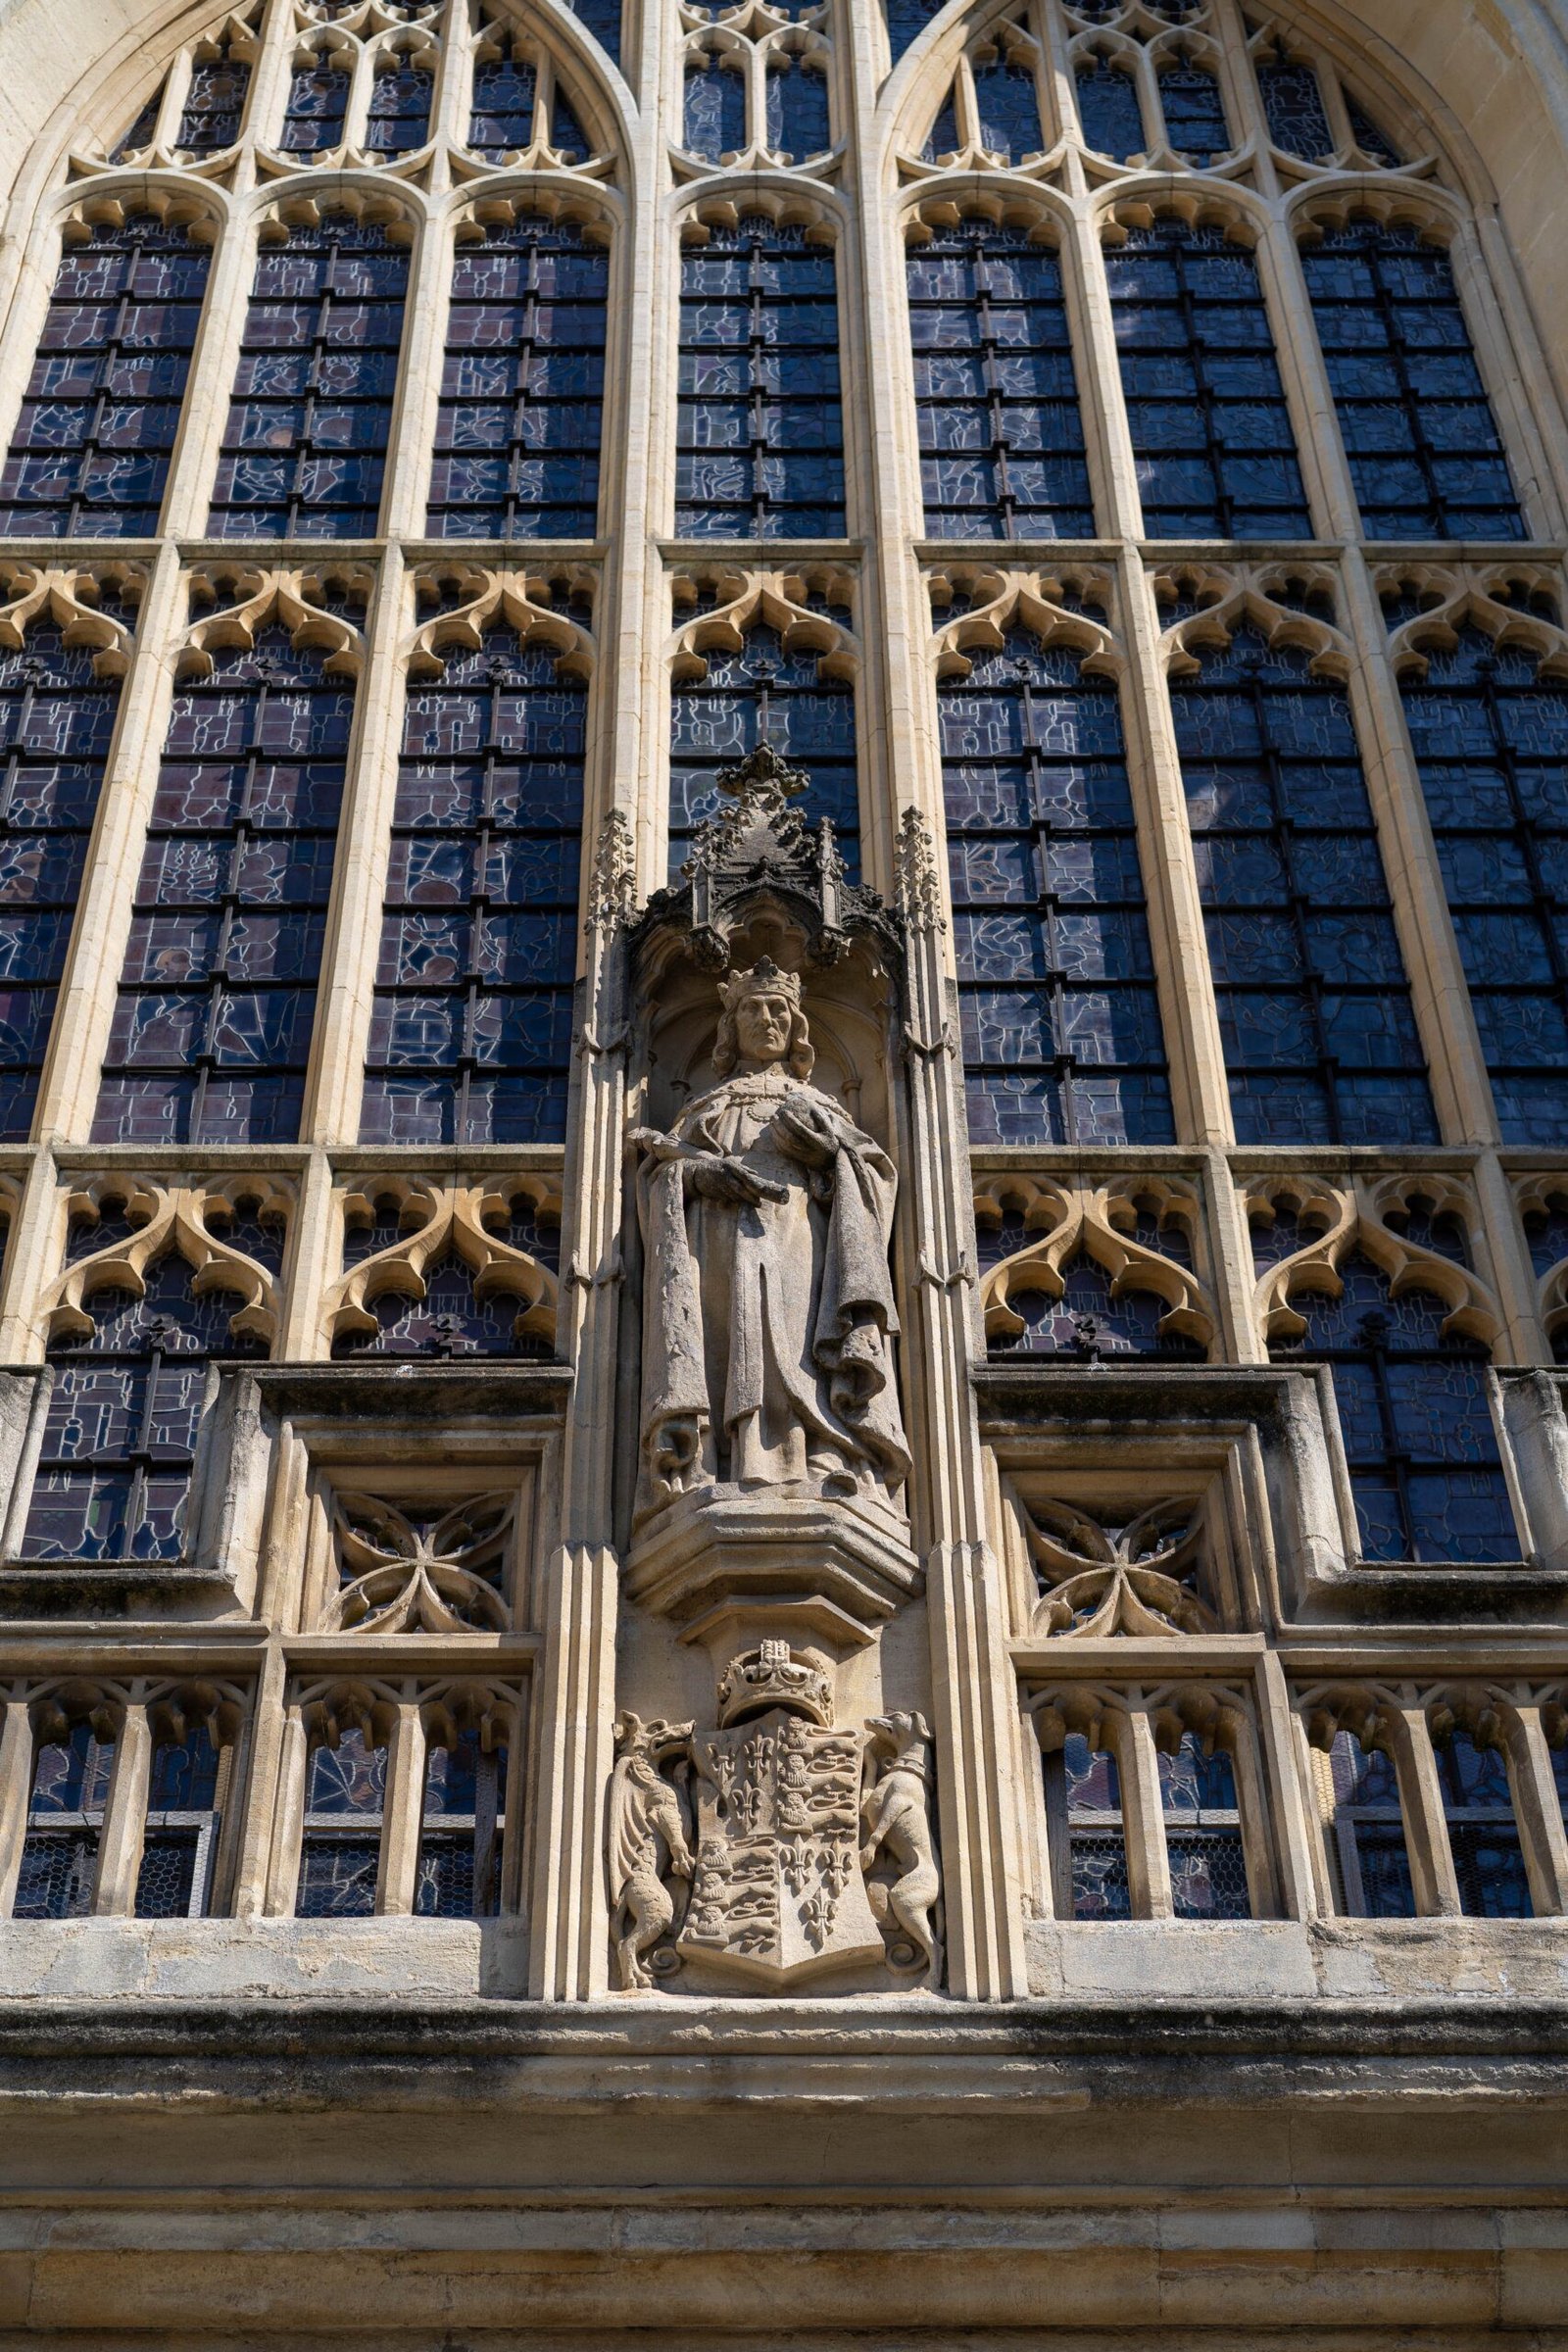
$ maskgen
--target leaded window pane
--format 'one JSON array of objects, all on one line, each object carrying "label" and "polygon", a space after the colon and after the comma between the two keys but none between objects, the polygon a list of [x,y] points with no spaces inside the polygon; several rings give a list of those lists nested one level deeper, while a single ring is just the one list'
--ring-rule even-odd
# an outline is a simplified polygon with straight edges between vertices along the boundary
[{"label": "leaded window pane", "polygon": [[1224,653],[1202,651],[1200,675],[1172,682],[1171,697],[1238,1141],[1250,1143],[1434,1143],[1440,1141],[1348,698],[1335,681],[1313,676],[1307,656],[1290,648],[1271,652],[1259,634],[1247,628]]},{"label": "leaded window pane", "polygon": [[933,121],[922,150],[922,159],[930,163],[936,163],[959,150],[961,145],[957,124],[956,91],[951,86]]},{"label": "leaded window pane", "polygon": [[1081,673],[1081,656],[1014,627],[998,654],[976,654],[969,678],[939,688],[946,805],[970,1130],[973,1142],[1122,1144],[1173,1140],[1172,1110],[1118,702],[1114,687]]},{"label": "leaded window pane", "polygon": [[401,58],[391,70],[378,72],[373,76],[367,120],[366,146],[368,153],[395,156],[409,153],[424,145],[428,138],[434,77],[427,69]]},{"label": "leaded window pane", "polygon": [[432,1747],[428,1754],[414,1910],[418,1917],[487,1917],[499,1911],[500,1870],[505,1831],[504,1804],[508,1751],[504,1745],[487,1750],[472,1734],[465,1734],[450,1747]]},{"label": "leaded window pane", "polygon": [[1404,159],[1391,139],[1354,100],[1346,92],[1347,107],[1353,136],[1365,155],[1384,168],[1398,169]]},{"label": "leaded window pane", "polygon": [[1568,778],[1562,756],[1568,737],[1568,686],[1539,677],[1530,655],[1493,642],[1474,627],[1462,630],[1456,648],[1428,650],[1425,675],[1404,680],[1405,712],[1504,1143],[1559,1149],[1568,1119]]},{"label": "leaded window pane", "polygon": [[700,65],[689,67],[685,76],[684,138],[688,151],[717,165],[725,155],[740,153],[747,147],[747,90],[744,67],[738,58],[726,64],[724,51],[706,55]]},{"label": "leaded window pane", "polygon": [[169,1255],[147,1270],[145,1296],[110,1287],[90,1294],[85,1304],[94,1324],[87,1337],[56,1340],[49,1351],[52,1379],[43,1439],[22,1548],[24,1558],[46,1560],[151,1561],[183,1557],[190,1477],[214,1358],[261,1354],[256,1342],[233,1335],[229,1323],[242,1301],[227,1292],[194,1295],[191,1268]]},{"label": "leaded window pane", "polygon": [[[1325,1363],[1331,1370],[1364,1558],[1373,1561],[1505,1561],[1519,1558],[1519,1544],[1489,1402],[1485,1348],[1444,1331],[1449,1310],[1433,1293],[1414,1287],[1393,1294],[1386,1275],[1359,1250],[1339,1264],[1340,1297],[1298,1291],[1291,1301],[1307,1325],[1304,1339],[1271,1348],[1276,1361]],[[1283,1215],[1263,1238],[1258,1262],[1270,1263],[1310,1238]]]},{"label": "leaded window pane", "polygon": [[1160,1751],[1157,1758],[1164,1831],[1175,1917],[1218,1921],[1250,1918],[1251,1911],[1234,1776],[1229,1755],[1219,1747],[1207,1753],[1197,1736],[1188,1732],[1173,1752]]},{"label": "leaded window pane", "polygon": [[456,248],[427,523],[431,535],[443,538],[592,538],[597,524],[609,258],[573,224],[521,213],[510,222],[489,222],[480,241]]},{"label": "leaded window pane", "polygon": [[[551,1347],[529,1333],[517,1333],[518,1301],[512,1293],[489,1289],[478,1295],[473,1271],[454,1250],[422,1269],[423,1296],[412,1299],[406,1292],[385,1290],[369,1301],[368,1311],[376,1319],[376,1332],[343,1334],[334,1342],[334,1356],[346,1357],[361,1353],[444,1359],[483,1355],[513,1355],[549,1359]],[[514,1200],[510,1216],[486,1224],[499,1240],[526,1253],[554,1272],[559,1270],[560,1226],[542,1222],[523,1199]],[[345,1235],[344,1261],[346,1270],[396,1245],[404,1238],[400,1200],[388,1196],[373,1202],[371,1221],[352,1224]]]},{"label": "leaded window pane", "polygon": [[354,708],[353,686],[328,676],[319,651],[293,648],[286,630],[274,624],[260,633],[254,649],[214,648],[212,674],[181,685],[173,701],[92,1135],[105,1142],[292,1141],[298,1131]]},{"label": "leaded window pane", "polygon": [[1464,1914],[1490,1918],[1530,1918],[1534,1910],[1504,1753],[1499,1746],[1480,1746],[1468,1733],[1457,1728],[1434,1743],[1446,1825]]},{"label": "leaded window pane", "polygon": [[854,687],[846,680],[821,674],[819,655],[809,650],[788,651],[780,632],[765,624],[754,626],[737,654],[710,649],[705,678],[678,683],[672,692],[669,831],[669,872],[675,877],[687,857],[695,826],[718,814],[723,801],[714,781],[718,770],[736,764],[760,744],[767,743],[810,777],[809,793],[796,804],[812,826],[825,816],[833,822],[844,862],[852,878],[858,874],[858,811]]},{"label": "leaded window pane", "polygon": [[505,54],[476,62],[473,69],[472,95],[466,145],[490,161],[527,148],[532,142],[537,74],[532,64]]},{"label": "leaded window pane", "polygon": [[933,537],[1092,537],[1094,517],[1059,256],[1019,230],[969,218],[937,229],[931,241],[908,255],[906,264],[927,533]]},{"label": "leaded window pane", "polygon": [[146,149],[152,144],[161,109],[163,89],[161,84],[148,99],[137,116],[111,152],[110,161],[117,164],[125,161],[128,156]]},{"label": "leaded window pane", "polygon": [[1146,531],[1153,538],[1309,538],[1312,528],[1254,256],[1216,226],[1195,227],[1170,217],[1132,230],[1104,256]]},{"label": "leaded window pane", "polygon": [[1189,58],[1162,71],[1158,82],[1168,144],[1195,168],[1206,168],[1216,157],[1229,151],[1232,144],[1218,81],[1211,72]]},{"label": "leaded window pane", "polygon": [[980,146],[1005,163],[1017,164],[1042,151],[1044,142],[1034,72],[1026,55],[1008,54],[975,66],[973,73]]},{"label": "leaded window pane", "polygon": [[1333,156],[1335,144],[1315,69],[1306,63],[1260,62],[1255,71],[1271,139],[1282,151],[1309,162],[1326,162]]},{"label": "leaded window pane", "polygon": [[895,65],[939,12],[945,0],[884,0],[885,18],[892,61]]},{"label": "leaded window pane", "polygon": [[239,137],[251,76],[251,65],[236,59],[220,58],[194,64],[174,142],[176,149],[193,161],[223,151],[235,144]]},{"label": "leaded window pane", "polygon": [[1329,1857],[1339,1889],[1338,1907],[1347,1915],[1373,1918],[1414,1918],[1417,1913],[1396,1777],[1392,1759],[1381,1750],[1364,1748],[1349,1732],[1337,1732],[1328,1752],[1333,1797]]},{"label": "leaded window pane", "polygon": [[828,85],[824,73],[780,51],[765,75],[766,144],[771,151],[797,162],[826,151],[831,144]]},{"label": "leaded window pane", "polygon": [[713,225],[704,246],[682,249],[675,531],[684,536],[756,539],[838,537],[846,527],[835,261],[831,250],[812,242],[806,227],[750,214],[733,226]]},{"label": "leaded window pane", "polygon": [[1302,264],[1363,522],[1368,537],[1523,538],[1527,531],[1496,424],[1474,356],[1448,255],[1414,228],[1360,218],[1302,248]]},{"label": "leaded window pane", "polygon": [[1132,74],[1111,61],[1098,57],[1078,69],[1075,84],[1080,121],[1086,145],[1096,153],[1123,163],[1146,150],[1148,144],[1136,81]]},{"label": "leaded window pane", "polygon": [[0,534],[12,537],[130,537],[156,534],[209,273],[210,249],[147,213],[132,213],[118,224],[94,222],[85,238],[63,253],[11,447],[0,479]]},{"label": "leaded window pane", "polygon": [[281,243],[261,246],[258,258],[208,528],[218,538],[369,537],[376,531],[403,324],[409,257],[385,226],[329,212],[316,224],[295,224]]},{"label": "leaded window pane", "polygon": [[1049,1789],[1054,1773],[1060,1772],[1062,1784],[1061,1810],[1065,1817],[1073,1918],[1092,1921],[1126,1920],[1132,1915],[1119,1778],[1114,1756],[1108,1749],[1093,1749],[1081,1735],[1070,1735],[1058,1756],[1045,1758]]},{"label": "leaded window pane", "polygon": [[565,0],[565,4],[600,43],[613,63],[620,64],[621,13],[620,0]]},{"label": "leaded window pane", "polygon": [[67,645],[59,626],[46,622],[31,630],[22,651],[0,651],[0,1139],[24,1140],[30,1129],[36,1095],[118,710],[120,681],[95,677],[92,651]]},{"label": "leaded window pane", "polygon": [[113,1746],[99,1740],[86,1721],[74,1724],[65,1737],[40,1740],[35,1750],[24,1848],[12,1911],[13,1918],[59,1920],[84,1916],[90,1910],[103,1819],[113,1768]]},{"label": "leaded window pane", "polygon": [[342,144],[351,78],[349,73],[325,62],[298,68],[291,78],[286,109],[278,144],[281,152],[309,156],[335,148]]},{"label": "leaded window pane", "polygon": [[583,804],[586,688],[559,674],[557,654],[501,627],[473,652],[450,650],[440,679],[409,687],[361,1132],[365,1142],[550,1143],[564,1141]]},{"label": "leaded window pane", "polygon": [[134,1915],[141,1918],[201,1916],[208,1908],[220,1820],[218,1797],[221,1757],[205,1725],[196,1724],[181,1744],[162,1743],[155,1751],[150,1778],[146,1823],[134,1903]]}]

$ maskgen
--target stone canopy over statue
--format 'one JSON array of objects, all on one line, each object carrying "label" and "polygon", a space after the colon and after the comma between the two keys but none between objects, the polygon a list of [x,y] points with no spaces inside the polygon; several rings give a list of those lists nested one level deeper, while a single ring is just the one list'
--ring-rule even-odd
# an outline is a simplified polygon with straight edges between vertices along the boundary
[{"label": "stone canopy over statue", "polygon": [[669,1133],[637,1129],[639,1204],[646,1256],[639,1519],[704,1488],[839,1498],[896,1496],[909,1468],[893,1365],[897,1319],[888,1261],[897,1178],[885,1152],[810,1081],[814,1061],[798,977],[765,958],[720,982],[721,1015],[711,1060],[719,1082],[689,1104]]}]

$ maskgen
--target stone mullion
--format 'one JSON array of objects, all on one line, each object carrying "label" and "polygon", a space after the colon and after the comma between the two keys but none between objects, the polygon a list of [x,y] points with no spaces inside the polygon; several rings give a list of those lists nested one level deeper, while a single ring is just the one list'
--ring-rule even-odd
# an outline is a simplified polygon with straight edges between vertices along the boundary
[{"label": "stone mullion", "polygon": [[1462,1909],[1436,1758],[1424,1707],[1399,1704],[1386,1709],[1417,1913],[1423,1917],[1458,1917]]},{"label": "stone mullion", "polygon": [[[983,1352],[975,1307],[972,1194],[957,1050],[957,1007],[948,945],[946,889],[931,841],[943,840],[940,759],[929,662],[930,615],[909,541],[922,530],[910,367],[887,350],[889,321],[906,345],[904,300],[894,280],[903,256],[892,206],[876,200],[858,208],[850,229],[858,239],[858,265],[840,293],[857,299],[846,378],[863,383],[859,414],[871,423],[858,504],[867,545],[858,628],[868,650],[859,718],[863,810],[872,817],[870,877],[887,876],[894,805],[904,806],[901,892],[907,916],[907,1084],[901,1219],[906,1304],[904,1366],[915,1463],[910,1508],[925,1573],[951,1991],[970,2000],[1015,1997],[1026,1990],[1022,1902],[1024,1831],[1016,1792],[1017,1704],[1003,1564],[986,1537],[986,1472],[970,1377]],[[864,10],[852,16],[845,45],[853,104],[847,143],[869,190],[880,172],[873,28]]]},{"label": "stone mullion", "polygon": [[1273,330],[1276,356],[1289,406],[1309,507],[1332,539],[1353,540],[1360,534],[1359,511],[1295,237],[1288,220],[1273,212],[1257,250]]},{"label": "stone mullion", "polygon": [[1559,1916],[1568,1911],[1568,1839],[1541,1706],[1527,1703],[1512,1710],[1512,1722],[1505,1720],[1505,1756],[1515,1818],[1530,1886],[1533,1911],[1538,1916]]},{"label": "stone mullion", "polygon": [[1156,1747],[1150,1713],[1141,1700],[1130,1700],[1126,1714],[1109,1718],[1114,1727],[1130,1906],[1133,1918],[1169,1922],[1175,1917]]},{"label": "stone mullion", "polygon": [[397,390],[387,448],[387,478],[383,495],[382,529],[389,539],[417,537],[423,532],[436,429],[450,294],[454,224],[445,207],[423,217],[413,256]]},{"label": "stone mullion", "polygon": [[3,1727],[0,1731],[0,1921],[9,1920],[13,1910],[24,1847],[31,1794],[35,1745],[32,1722],[26,1700],[15,1690],[5,1697]]},{"label": "stone mullion", "polygon": [[1272,157],[1268,125],[1251,66],[1246,24],[1236,0],[1208,0],[1210,27],[1223,53],[1226,67],[1221,85],[1229,102],[1232,120],[1242,133],[1239,145],[1251,138],[1254,144],[1257,188],[1269,200],[1279,195],[1278,174]]},{"label": "stone mullion", "polygon": [[1122,380],[1100,226],[1104,212],[1092,210],[1087,199],[1075,207],[1071,239],[1074,267],[1064,273],[1064,291],[1069,305],[1080,409],[1083,416],[1101,529],[1109,538],[1135,542],[1143,532],[1142,503]]},{"label": "stone mullion", "polygon": [[284,1361],[316,1358],[327,1350],[321,1328],[322,1303],[327,1290],[341,1268],[342,1227],[333,1168],[324,1151],[314,1152],[300,1182],[294,1217],[284,1313],[274,1352]]},{"label": "stone mullion", "polygon": [[198,340],[192,358],[165,500],[165,532],[172,538],[200,537],[205,533],[216,480],[220,445],[227,418],[239,342],[248,305],[257,250],[257,209],[253,203],[239,203],[229,212],[214,253]]},{"label": "stone mullion", "polygon": [[1255,1919],[1272,1919],[1294,1915],[1282,1900],[1275,1856],[1274,1825],[1271,1821],[1258,1736],[1250,1717],[1244,1716],[1236,1726],[1231,1758],[1250,1914]]},{"label": "stone mullion", "polygon": [[432,104],[430,129],[436,152],[432,162],[429,185],[433,194],[444,194],[452,185],[450,147],[465,148],[469,126],[472,61],[475,47],[474,26],[467,0],[450,0],[441,24],[441,63]]},{"label": "stone mullion", "polygon": [[1527,528],[1536,536],[1558,538],[1568,526],[1568,466],[1562,404],[1544,355],[1508,239],[1496,221],[1485,211],[1458,222],[1449,251],[1457,291],[1480,371],[1508,456]]},{"label": "stone mullion", "polygon": [[297,36],[295,0],[271,0],[265,17],[260,55],[253,73],[246,116],[246,146],[251,157],[259,146],[276,152],[293,67],[293,57]]},{"label": "stone mullion", "polygon": [[301,1137],[309,1143],[353,1143],[358,1134],[397,779],[404,707],[405,665],[400,654],[412,620],[401,549],[394,543],[384,554],[367,630],[365,664],[359,677],[347,782],[334,860],[332,899],[323,945]]},{"label": "stone mullion", "polygon": [[417,1699],[400,1699],[387,1741],[382,1824],[374,1908],[379,1916],[413,1917],[416,1897],[427,1749],[426,1736]]},{"label": "stone mullion", "polygon": [[[5,1313],[0,1322],[0,1361],[14,1363],[40,1361],[45,1336],[39,1329],[39,1309],[43,1295],[58,1270],[61,1245],[60,1185],[53,1152],[43,1149],[33,1154],[20,1209],[7,1235],[4,1264]],[[17,1506],[14,1496],[7,1524],[16,1522]]]},{"label": "stone mullion", "polygon": [[34,1119],[34,1136],[40,1140],[82,1144],[88,1139],[132,915],[132,900],[157,781],[183,633],[185,583],[176,550],[167,542],[156,556],[138,619],[136,648],[122,696],[114,746],[106,767],[98,813],[89,849]]},{"label": "stone mullion", "polygon": [[1260,1831],[1268,1839],[1279,1884],[1283,1917],[1298,1920],[1312,1918],[1323,1906],[1317,1901],[1312,1830],[1306,1808],[1301,1769],[1302,1739],[1278,1651],[1265,1648],[1258,1657],[1254,1684],[1258,1713],[1258,1739],[1267,1770],[1267,1803],[1257,1818]]},{"label": "stone mullion", "polygon": [[530,1725],[531,1780],[525,1869],[529,1890],[531,1993],[552,2000],[590,1998],[609,1989],[610,1927],[603,1855],[612,1747],[619,1566],[612,1509],[619,1431],[615,1407],[621,1299],[627,995],[623,925],[635,896],[637,867],[652,886],[651,848],[663,840],[663,820],[646,808],[644,778],[664,772],[656,731],[668,728],[662,670],[663,570],[650,534],[668,518],[667,457],[673,439],[675,234],[664,206],[669,174],[662,137],[668,111],[682,104],[678,55],[660,8],[643,11],[637,88],[663,96],[626,122],[626,205],[614,234],[600,512],[614,517],[595,616],[598,663],[591,696],[582,876],[585,939],[575,1028],[579,1042],[568,1112],[559,1350],[576,1373],[561,1447],[559,1540],[544,1568],[542,1644]]},{"label": "stone mullion", "polygon": [[91,1908],[95,1916],[132,1916],[143,1849],[153,1749],[152,1732],[144,1702],[127,1703],[117,1734],[111,1780],[100,1834]]},{"label": "stone mullion", "polygon": [[284,1917],[294,1912],[302,1855],[311,1757],[302,1708],[297,1700],[284,1704],[284,1669],[280,1650],[269,1659],[257,1702],[257,1740],[243,1843],[236,1878],[234,1912],[239,1917]]}]

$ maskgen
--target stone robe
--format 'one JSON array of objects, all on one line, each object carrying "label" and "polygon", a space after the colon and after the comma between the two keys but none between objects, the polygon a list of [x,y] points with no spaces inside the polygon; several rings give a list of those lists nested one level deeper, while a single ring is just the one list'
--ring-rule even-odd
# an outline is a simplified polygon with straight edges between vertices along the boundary
[{"label": "stone robe", "polygon": [[[776,1065],[726,1080],[689,1105],[668,1138],[682,1155],[645,1158],[639,1181],[646,1251],[641,1507],[645,1514],[677,1494],[713,1482],[840,1494],[897,1488],[909,1467],[894,1378],[893,1336],[898,1329],[888,1263],[896,1176],[884,1152],[832,1100]],[[725,1153],[782,1189],[784,1198],[747,1205],[706,1198],[692,1185],[693,1152]],[[789,1152],[774,1131],[775,1113],[790,1099],[807,1101],[831,1126],[833,1146],[828,1166],[813,1170]]]}]

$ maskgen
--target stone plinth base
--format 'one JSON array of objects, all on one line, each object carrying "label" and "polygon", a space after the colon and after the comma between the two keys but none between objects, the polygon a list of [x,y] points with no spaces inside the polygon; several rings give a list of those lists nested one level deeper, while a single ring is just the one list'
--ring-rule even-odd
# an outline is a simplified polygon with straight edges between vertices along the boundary
[{"label": "stone plinth base", "polygon": [[866,1640],[920,1589],[921,1575],[902,1515],[875,1501],[771,1490],[760,1494],[729,1486],[713,1486],[682,1498],[646,1523],[633,1542],[624,1586],[630,1597],[697,1634],[715,1613],[777,1616],[797,1633],[848,1647]]}]

